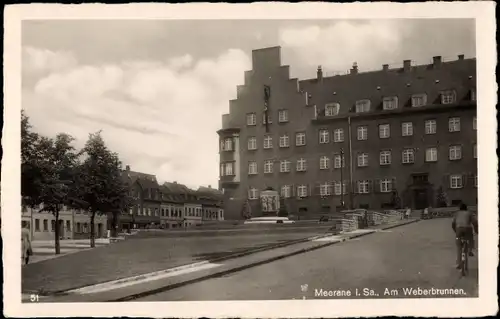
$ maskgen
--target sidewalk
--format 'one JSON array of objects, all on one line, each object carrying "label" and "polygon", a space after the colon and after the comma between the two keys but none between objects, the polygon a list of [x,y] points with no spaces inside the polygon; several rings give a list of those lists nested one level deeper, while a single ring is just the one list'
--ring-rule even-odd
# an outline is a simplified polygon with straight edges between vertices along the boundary
[{"label": "sidewalk", "polygon": [[[38,240],[32,241],[33,254],[30,258],[30,264],[32,264],[47,260],[61,257],[70,254],[86,250],[91,249],[90,244],[90,239],[78,239],[74,240],[60,240],[60,254],[58,255],[55,254],[55,240]],[[109,244],[110,240],[107,238],[98,238],[95,242],[95,246],[98,247],[104,246]]]},{"label": "sidewalk", "polygon": [[281,247],[248,254],[239,257],[219,261],[215,260],[192,264],[156,272],[99,284],[72,290],[46,298],[46,302],[83,302],[124,301],[132,300],[165,291],[196,282],[220,276],[264,264],[291,256],[314,250],[341,242],[370,234],[387,229],[400,226],[418,221],[418,219],[400,221],[392,224],[382,225],[368,229],[362,229],[347,234],[316,236],[305,241]]}]

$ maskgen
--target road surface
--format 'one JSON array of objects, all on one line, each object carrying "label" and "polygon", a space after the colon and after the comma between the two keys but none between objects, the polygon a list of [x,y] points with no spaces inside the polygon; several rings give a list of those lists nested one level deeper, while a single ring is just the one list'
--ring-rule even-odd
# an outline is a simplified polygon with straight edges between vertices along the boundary
[{"label": "road surface", "polygon": [[463,278],[455,268],[455,256],[454,236],[451,226],[451,220],[447,218],[421,221],[316,250],[221,277],[204,281],[143,298],[136,301],[176,301],[199,300],[278,300],[282,299],[345,298],[362,297],[417,297],[414,293],[420,294],[420,298],[433,295],[437,297],[478,297],[478,276],[477,257],[470,258],[470,274]]}]

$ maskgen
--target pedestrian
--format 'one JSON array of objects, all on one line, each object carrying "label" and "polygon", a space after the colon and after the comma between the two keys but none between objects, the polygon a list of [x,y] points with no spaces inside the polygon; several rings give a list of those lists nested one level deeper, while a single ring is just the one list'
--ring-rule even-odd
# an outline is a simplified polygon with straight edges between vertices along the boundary
[{"label": "pedestrian", "polygon": [[409,219],[411,214],[411,210],[408,206],[405,214],[406,215],[406,219]]},{"label": "pedestrian", "polygon": [[26,221],[22,221],[22,251],[21,258],[22,258],[21,262],[26,265],[29,263],[29,259],[32,254],[32,248],[31,244],[30,231],[28,227],[28,223]]},{"label": "pedestrian", "polygon": [[428,219],[429,217],[429,208],[426,207],[423,212],[423,219]]}]

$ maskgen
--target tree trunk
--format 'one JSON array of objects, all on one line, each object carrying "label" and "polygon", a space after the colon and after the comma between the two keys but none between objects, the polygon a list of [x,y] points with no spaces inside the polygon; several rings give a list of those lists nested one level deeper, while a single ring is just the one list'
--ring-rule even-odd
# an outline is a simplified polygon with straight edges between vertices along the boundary
[{"label": "tree trunk", "polygon": [[95,226],[94,221],[96,212],[91,212],[90,229],[90,244],[91,248],[94,248],[95,246]]},{"label": "tree trunk", "polygon": [[116,238],[117,236],[117,224],[118,214],[117,212],[113,212],[112,215],[112,223],[111,228],[112,226],[111,233],[111,237]]},{"label": "tree trunk", "polygon": [[56,255],[60,254],[60,237],[59,218],[59,210],[56,210],[54,214],[55,218],[55,233],[54,231],[55,237],[55,253]]}]

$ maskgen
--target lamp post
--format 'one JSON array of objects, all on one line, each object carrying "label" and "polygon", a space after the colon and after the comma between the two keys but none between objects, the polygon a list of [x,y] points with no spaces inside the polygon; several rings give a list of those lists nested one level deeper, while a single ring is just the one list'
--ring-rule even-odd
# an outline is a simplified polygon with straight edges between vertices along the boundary
[{"label": "lamp post", "polygon": [[341,176],[341,183],[340,181],[341,187],[341,206],[343,210],[345,208],[344,197],[344,187],[343,174],[344,154],[344,150],[342,147],[340,150],[341,158],[340,162],[340,166],[341,172],[340,170]]}]

